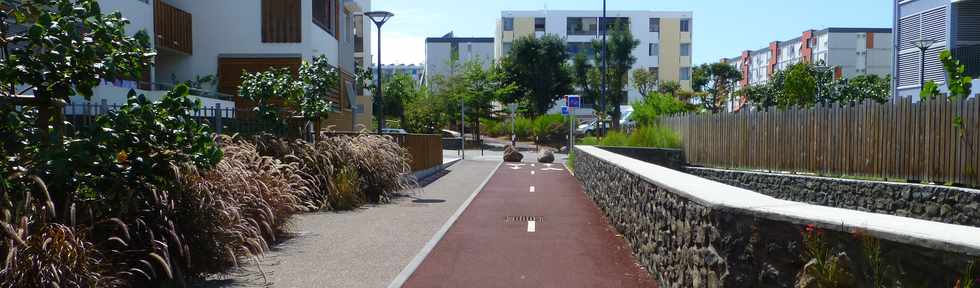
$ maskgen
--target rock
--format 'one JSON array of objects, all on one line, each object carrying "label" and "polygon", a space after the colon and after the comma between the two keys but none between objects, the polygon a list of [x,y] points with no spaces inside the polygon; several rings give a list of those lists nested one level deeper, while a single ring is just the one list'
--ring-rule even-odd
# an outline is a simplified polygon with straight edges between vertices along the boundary
[{"label": "rock", "polygon": [[503,158],[505,162],[522,162],[522,160],[524,156],[519,152],[513,146],[509,145],[505,147],[504,154]]},{"label": "rock", "polygon": [[538,162],[543,163],[552,163],[555,161],[555,157],[553,152],[551,149],[547,149],[541,153],[538,159]]}]

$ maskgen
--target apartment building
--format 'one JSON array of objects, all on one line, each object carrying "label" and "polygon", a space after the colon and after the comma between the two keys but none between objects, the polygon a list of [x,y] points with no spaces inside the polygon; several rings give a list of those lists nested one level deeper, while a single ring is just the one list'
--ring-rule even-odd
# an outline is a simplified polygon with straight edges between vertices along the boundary
[{"label": "apartment building", "polygon": [[152,35],[154,48],[158,51],[154,67],[140,81],[118,81],[108,82],[96,91],[96,101],[119,103],[129,88],[138,88],[150,97],[158,97],[175,84],[211,75],[215,78],[214,83],[203,83],[194,92],[208,107],[219,103],[223,107],[248,108],[254,105],[237,96],[243,72],[258,72],[273,68],[287,68],[295,72],[303,61],[310,61],[315,56],[326,55],[330,63],[341,71],[342,79],[340,87],[330,99],[337,104],[338,112],[331,114],[327,124],[338,130],[350,130],[361,122],[369,127],[371,97],[355,86],[355,67],[370,64],[370,51],[365,51],[364,47],[370,47],[370,20],[358,15],[370,9],[370,0],[99,0],[104,11],[118,10],[133,21],[126,31],[132,33],[142,30]]},{"label": "apartment building", "polygon": [[383,64],[381,70],[384,75],[384,79],[388,79],[396,74],[403,74],[411,76],[415,84],[419,87],[424,84],[425,78],[425,66],[422,64]]},{"label": "apartment building", "polygon": [[458,55],[458,64],[461,65],[470,61],[478,61],[482,64],[484,68],[488,68],[494,61],[494,38],[488,37],[457,37],[451,32],[441,37],[431,37],[426,39],[425,46],[425,77],[424,82],[429,85],[433,84],[436,77],[446,77],[452,73],[450,65],[450,61],[453,55]]},{"label": "apartment building", "polygon": [[721,60],[734,65],[743,75],[743,80],[736,84],[737,88],[765,83],[775,72],[785,70],[797,63],[804,62],[817,64],[821,63],[829,69],[833,69],[836,78],[848,78],[859,75],[873,74],[884,77],[891,74],[892,36],[891,29],[885,28],[827,28],[820,30],[808,30],[803,32],[801,36],[785,41],[775,41],[760,49],[743,51],[740,56]]},{"label": "apartment building", "polygon": [[[660,81],[677,81],[685,89],[691,89],[693,12],[632,11],[607,11],[608,23],[624,23],[640,45],[631,53],[638,59],[632,69],[648,69],[657,73]],[[528,36],[540,37],[546,34],[554,34],[566,39],[570,54],[576,54],[584,50],[586,55],[591,55],[592,40],[601,39],[600,22],[602,11],[568,11],[539,10],[535,11],[503,11],[497,22],[494,46],[494,54],[497,59],[501,58],[509,52],[515,39]],[[629,85],[629,98],[624,105],[642,99],[641,95]],[[592,114],[590,110],[583,109],[582,113]]]},{"label": "apartment building", "polygon": [[[897,97],[911,97],[917,100],[923,80],[945,84],[946,76],[939,58],[940,51],[948,50],[967,67],[967,73],[975,79],[980,78],[980,0],[894,0],[894,25],[897,35],[892,47],[897,51],[894,56],[894,90]],[[918,46],[920,40],[927,40],[929,45],[925,50],[925,61],[922,60],[922,51]],[[980,87],[980,80],[974,80],[973,87]]]}]

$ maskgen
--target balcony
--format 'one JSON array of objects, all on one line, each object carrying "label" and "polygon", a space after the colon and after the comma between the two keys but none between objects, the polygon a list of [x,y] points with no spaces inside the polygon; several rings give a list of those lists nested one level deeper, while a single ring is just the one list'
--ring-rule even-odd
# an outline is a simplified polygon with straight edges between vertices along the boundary
[{"label": "balcony", "polygon": [[156,33],[156,46],[159,48],[165,48],[180,52],[188,55],[193,54],[192,15],[191,13],[181,10],[160,0],[156,0],[154,12],[155,16],[154,21]]}]

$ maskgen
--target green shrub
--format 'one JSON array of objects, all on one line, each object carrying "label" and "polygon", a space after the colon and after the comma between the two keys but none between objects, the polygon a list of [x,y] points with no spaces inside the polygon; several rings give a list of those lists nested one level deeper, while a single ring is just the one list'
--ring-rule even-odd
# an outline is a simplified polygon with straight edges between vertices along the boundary
[{"label": "green shrub", "polygon": [[600,143],[599,139],[596,137],[592,136],[588,136],[581,139],[577,141],[577,144],[584,145],[599,145]]},{"label": "green shrub", "polygon": [[638,126],[646,126],[657,125],[659,117],[667,116],[690,111],[685,103],[668,94],[655,93],[651,93],[642,100],[633,104],[634,111],[630,115],[631,119],[635,121]]},{"label": "green shrub", "polygon": [[621,147],[628,146],[629,140],[629,136],[624,133],[616,131],[609,131],[604,138],[600,139],[600,146],[608,146]]},{"label": "green shrub", "polygon": [[498,128],[500,121],[495,120],[491,119],[483,118],[480,121],[480,126],[481,131],[484,135],[488,135],[492,137],[496,137],[500,135]]},{"label": "green shrub", "polygon": [[545,144],[559,144],[567,142],[569,130],[568,129],[568,119],[562,115],[552,114],[547,115],[543,115],[533,120],[533,130],[534,134],[537,138],[538,143]]},{"label": "green shrub", "polygon": [[681,139],[674,131],[667,127],[657,125],[653,126],[641,127],[636,129],[630,134],[627,142],[627,146],[636,147],[676,148],[681,148]]},{"label": "green shrub", "polygon": [[513,127],[508,126],[506,131],[514,130],[514,132],[519,140],[529,140],[533,134],[533,122],[531,119],[522,117],[517,117],[514,123]]}]

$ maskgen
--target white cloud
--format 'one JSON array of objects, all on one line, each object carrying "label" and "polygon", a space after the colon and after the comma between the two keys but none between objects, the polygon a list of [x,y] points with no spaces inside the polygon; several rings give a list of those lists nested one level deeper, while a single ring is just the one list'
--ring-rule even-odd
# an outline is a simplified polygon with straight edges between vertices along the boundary
[{"label": "white cloud", "polygon": [[[425,37],[416,36],[393,32],[387,32],[382,29],[382,59],[383,64],[415,64],[424,63],[425,57]],[[377,48],[377,38],[372,39],[372,54],[376,54]],[[377,61],[376,55],[373,55],[374,59],[373,64]],[[371,36],[377,37],[376,35]]]}]

